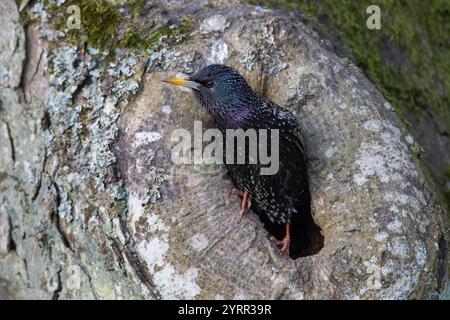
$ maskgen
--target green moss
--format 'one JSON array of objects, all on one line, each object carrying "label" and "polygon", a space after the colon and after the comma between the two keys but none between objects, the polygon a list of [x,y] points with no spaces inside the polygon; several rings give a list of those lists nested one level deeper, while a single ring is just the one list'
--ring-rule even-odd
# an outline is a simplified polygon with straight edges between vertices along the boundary
[{"label": "green moss", "polygon": [[137,27],[133,26],[129,26],[122,39],[119,41],[118,46],[121,47],[136,48],[142,45],[144,41]]},{"label": "green moss", "polygon": [[133,13],[135,18],[139,18],[141,16],[142,12],[142,10],[145,4],[145,0],[136,0],[134,1],[129,1],[129,3],[132,7],[133,9]]},{"label": "green moss", "polygon": [[447,166],[444,170],[444,175],[450,182],[450,166]]},{"label": "green moss", "polygon": [[38,23],[39,20],[36,18],[31,17],[27,11],[23,11],[21,12],[20,13],[19,20],[22,26],[26,27],[33,24]]},{"label": "green moss", "polygon": [[423,154],[423,150],[421,146],[418,143],[414,143],[411,148],[411,152],[416,158],[421,159]]},{"label": "green moss", "polygon": [[[37,18],[32,16],[28,10],[23,10],[19,12],[19,22],[25,27],[39,22],[39,18],[38,20]],[[18,9],[20,8],[22,0],[17,0],[15,1]]]},{"label": "green moss", "polygon": [[[123,18],[117,7],[108,1],[100,0],[67,0],[63,5],[57,6],[53,4],[48,5],[46,9],[49,14],[49,21],[59,30],[65,31],[68,40],[75,44],[81,44],[86,43],[91,46],[101,49],[107,49],[113,47],[117,40],[119,27],[123,22]],[[81,29],[68,29],[66,24],[68,16],[66,12],[67,8],[72,5],[77,5],[80,9]]]},{"label": "green moss", "polygon": [[192,25],[192,21],[187,17],[185,17],[179,26],[165,26],[154,30],[146,40],[147,49],[148,48],[154,45],[156,45],[153,49],[160,50],[159,38],[166,37],[165,43],[171,44],[180,42],[184,40],[191,29]]},{"label": "green moss", "polygon": [[47,229],[41,234],[40,242],[43,249],[47,250],[55,245],[55,240],[51,231]]},{"label": "green moss", "polygon": [[[146,27],[142,27],[139,22],[145,4],[145,0],[128,0],[123,2],[122,5],[126,11],[130,13],[132,17],[125,17],[119,10],[118,6],[109,1],[103,0],[67,0],[62,6],[50,5],[45,8],[49,14],[49,20],[57,30],[65,31],[66,37],[66,41],[79,46],[88,45],[103,50],[108,50],[113,56],[115,48],[127,48],[144,51],[150,48],[153,50],[159,50],[162,42],[170,44],[183,40],[191,28],[191,20],[188,18],[183,19],[178,25],[168,26]],[[80,7],[81,23],[81,29],[68,29],[66,24],[68,16],[66,12],[68,6],[75,5]],[[125,30],[125,32],[120,32],[120,30]],[[164,41],[160,41],[163,37]]]},{"label": "green moss", "polygon": [[80,113],[78,117],[78,121],[81,123],[82,127],[80,134],[79,132],[79,137],[83,140],[89,139],[89,129],[88,127],[90,123],[89,120],[89,115],[91,111],[91,110],[87,108],[83,108]]},{"label": "green moss", "polygon": [[[289,0],[270,0],[260,1],[250,0],[250,2],[272,7],[278,7],[301,11],[317,22],[320,29],[341,42],[346,50],[353,55],[359,65],[383,92],[386,98],[396,109],[407,126],[406,113],[415,112],[430,107],[441,119],[450,133],[450,18],[450,2],[446,0],[426,1],[416,0],[406,1],[384,0],[363,0],[359,1],[347,0],[305,0],[301,1]],[[370,30],[366,28],[366,8],[373,3],[381,8],[381,30]]]},{"label": "green moss", "polygon": [[146,49],[159,50],[161,47],[161,43],[170,44],[179,42],[183,40],[191,29],[192,23],[189,18],[185,18],[178,26],[165,26],[154,29],[145,29],[141,31],[134,25],[129,26],[123,38],[119,41],[118,46],[130,48],[148,50]]}]

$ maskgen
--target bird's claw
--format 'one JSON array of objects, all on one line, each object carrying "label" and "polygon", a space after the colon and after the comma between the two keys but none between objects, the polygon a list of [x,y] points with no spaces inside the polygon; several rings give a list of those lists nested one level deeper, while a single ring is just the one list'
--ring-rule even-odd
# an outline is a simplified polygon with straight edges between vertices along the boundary
[{"label": "bird's claw", "polygon": [[246,209],[250,209],[251,207],[251,196],[246,192],[240,191],[239,189],[235,188],[233,188],[230,193],[230,195],[236,195],[243,198],[242,201],[241,205],[240,214],[239,223],[241,222],[246,211]]},{"label": "bird's claw", "polygon": [[240,212],[239,224],[241,222],[248,208],[249,210],[251,206],[251,199],[248,195],[247,197],[244,197],[241,207]]},{"label": "bird's claw", "polygon": [[276,239],[273,235],[272,237],[271,235],[270,240],[273,242],[279,247],[281,252],[286,254],[289,255],[290,243],[290,236],[286,236],[281,240]]},{"label": "bird's claw", "polygon": [[241,208],[240,213],[239,223],[241,222],[244,216],[246,211],[245,208]]},{"label": "bird's claw", "polygon": [[233,188],[230,193],[230,195],[235,195],[241,197],[243,197],[245,193],[245,192],[238,190],[240,189],[234,188]]}]

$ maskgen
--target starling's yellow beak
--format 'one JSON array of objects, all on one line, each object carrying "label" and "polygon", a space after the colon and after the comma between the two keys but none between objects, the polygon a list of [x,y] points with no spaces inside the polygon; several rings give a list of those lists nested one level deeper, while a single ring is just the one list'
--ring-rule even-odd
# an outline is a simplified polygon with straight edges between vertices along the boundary
[{"label": "starling's yellow beak", "polygon": [[174,85],[179,85],[184,86],[186,84],[187,80],[180,77],[174,77],[163,80],[163,81]]},{"label": "starling's yellow beak", "polygon": [[177,85],[193,89],[199,88],[200,84],[192,80],[191,80],[187,77],[176,76],[166,79],[165,79],[162,81],[175,85]]}]

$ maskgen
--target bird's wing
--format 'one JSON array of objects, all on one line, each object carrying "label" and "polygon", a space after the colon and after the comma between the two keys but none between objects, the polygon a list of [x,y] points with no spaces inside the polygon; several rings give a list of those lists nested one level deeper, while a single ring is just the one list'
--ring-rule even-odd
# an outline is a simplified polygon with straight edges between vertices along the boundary
[{"label": "bird's wing", "polygon": [[286,130],[291,131],[293,137],[294,143],[300,153],[303,157],[304,160],[306,160],[306,153],[304,141],[303,137],[300,130],[299,124],[296,117],[289,111],[283,108],[280,108],[280,116],[287,120],[288,126],[287,124]]},{"label": "bird's wing", "polygon": [[306,167],[306,149],[303,137],[301,133],[299,122],[293,113],[283,108],[278,107],[279,128],[284,131],[283,138],[283,149],[279,151],[284,153],[280,157],[281,162],[279,174],[272,178],[278,181],[274,182],[279,188],[278,196],[283,204],[285,208],[283,219],[289,220],[291,216],[307,210],[308,203],[301,200],[307,198],[309,194]]}]

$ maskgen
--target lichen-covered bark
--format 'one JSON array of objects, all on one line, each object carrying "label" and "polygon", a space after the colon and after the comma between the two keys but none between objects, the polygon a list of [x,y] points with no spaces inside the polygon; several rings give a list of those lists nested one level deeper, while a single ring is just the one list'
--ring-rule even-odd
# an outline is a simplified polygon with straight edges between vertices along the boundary
[{"label": "lichen-covered bark", "polygon": [[[312,29],[277,12],[245,6],[235,8],[225,5],[202,10],[178,4],[166,11],[175,16],[189,11],[193,26],[184,42],[165,43],[163,38],[158,49],[142,55],[121,49],[110,63],[104,53],[93,48],[82,49],[58,40],[59,35],[44,22],[22,29],[14,0],[1,2],[0,25],[5,26],[5,36],[0,36],[0,84],[1,88],[0,131],[0,297],[69,299],[74,298],[283,298],[287,299],[360,298],[435,298],[448,292],[445,232],[442,212],[411,148],[414,142],[402,128],[394,112],[378,91],[349,60],[335,55]],[[254,214],[250,214],[238,225],[238,201],[228,195],[231,185],[222,167],[175,165],[170,161],[173,129],[184,128],[192,131],[194,120],[202,120],[205,128],[213,125],[209,116],[199,108],[190,94],[167,87],[160,81],[168,73],[195,70],[209,62],[227,63],[242,72],[257,91],[296,113],[301,123],[308,151],[311,190],[316,223],[322,228],[326,244],[318,254],[294,260],[281,256],[267,238],[267,232]],[[43,10],[35,5],[31,10],[41,14]]]}]

